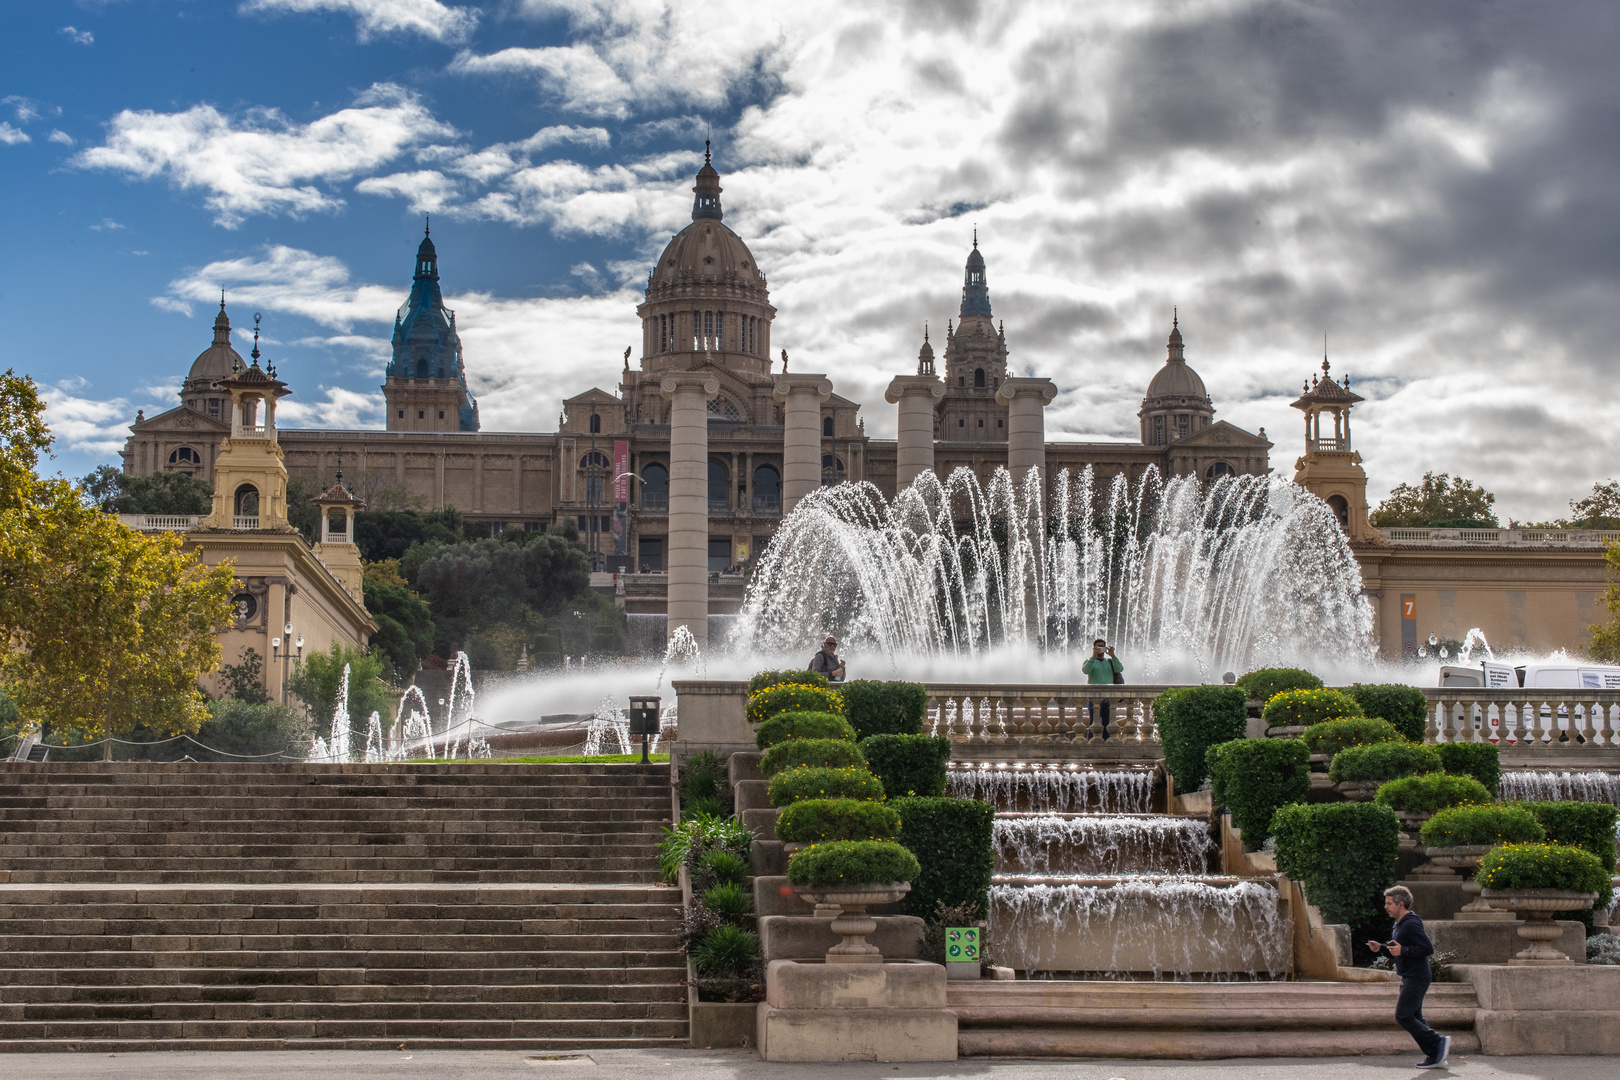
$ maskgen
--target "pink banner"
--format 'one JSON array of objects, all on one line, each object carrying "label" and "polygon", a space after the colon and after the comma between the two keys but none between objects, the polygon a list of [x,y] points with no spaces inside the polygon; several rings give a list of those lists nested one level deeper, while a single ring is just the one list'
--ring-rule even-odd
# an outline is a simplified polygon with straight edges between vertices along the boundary
[{"label": "pink banner", "polygon": [[629,494],[629,444],[627,440],[614,440],[614,467],[613,500],[618,503],[627,503]]}]

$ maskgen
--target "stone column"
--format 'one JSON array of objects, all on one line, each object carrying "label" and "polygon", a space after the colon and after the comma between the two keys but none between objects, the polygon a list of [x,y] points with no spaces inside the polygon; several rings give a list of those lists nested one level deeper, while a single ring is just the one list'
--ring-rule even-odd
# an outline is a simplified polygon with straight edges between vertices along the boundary
[{"label": "stone column", "polygon": [[922,473],[934,470],[934,409],[945,393],[944,383],[939,377],[928,375],[895,377],[885,392],[885,401],[898,405],[898,432],[896,494],[905,489]]},{"label": "stone column", "polygon": [[667,567],[667,633],[672,635],[678,626],[687,626],[701,648],[707,646],[708,588],[707,550],[708,546],[708,480],[707,403],[719,393],[718,378],[701,372],[667,373],[660,383],[661,394],[671,402]]},{"label": "stone column", "polygon": [[1009,408],[1008,431],[1008,468],[1016,488],[1021,486],[1031,466],[1039,470],[1043,488],[1046,482],[1044,424],[1044,407],[1056,397],[1057,389],[1049,378],[1005,378],[996,393],[996,401]]},{"label": "stone column", "polygon": [[784,404],[784,452],[782,486],[782,512],[784,517],[793,511],[799,501],[821,485],[821,436],[820,407],[831,395],[832,385],[824,374],[794,374],[780,375],[776,379],[773,396],[776,401]]}]

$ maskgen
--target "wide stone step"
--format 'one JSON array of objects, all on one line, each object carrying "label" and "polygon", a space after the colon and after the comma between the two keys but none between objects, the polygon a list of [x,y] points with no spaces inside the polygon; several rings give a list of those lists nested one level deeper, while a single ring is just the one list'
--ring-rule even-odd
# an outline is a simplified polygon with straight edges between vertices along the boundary
[{"label": "wide stone step", "polygon": [[[0,1005],[42,1004],[190,1003],[194,1002],[267,1003],[490,1003],[517,1004],[535,1002],[685,1002],[685,985],[665,982],[637,983],[597,983],[496,984],[320,984],[302,983],[235,985],[183,984],[96,985],[92,986],[67,984],[0,986]],[[672,973],[679,969],[644,969]]]},{"label": "wide stone step", "polygon": [[460,1039],[591,1038],[677,1038],[686,1034],[686,1019],[673,1019],[456,1019],[452,1020],[392,1019],[181,1020],[109,1020],[0,1021],[0,1044],[20,1040],[128,1039],[132,1040],[238,1038],[379,1038],[403,1041],[417,1038],[444,1039],[452,1032]]},{"label": "wide stone step", "polygon": [[239,990],[265,986],[286,987],[471,987],[570,985],[678,985],[686,978],[686,968],[682,957],[678,965],[579,967],[411,967],[286,967],[260,966],[249,968],[213,967],[103,967],[11,969],[0,967],[0,987],[56,986],[60,987],[107,988],[204,985]]},{"label": "wide stone step", "polygon": [[674,952],[678,945],[673,931],[661,933],[567,934],[526,933],[516,934],[395,934],[361,933],[304,934],[273,932],[230,934],[174,934],[155,927],[145,933],[127,935],[101,934],[97,936],[0,934],[0,954],[7,954],[11,963],[26,954],[53,954],[129,950],[132,954],[151,953],[157,954],[222,951],[273,952],[335,952],[422,951],[459,954],[471,951],[509,950],[515,953],[589,949],[593,951],[638,950]]},{"label": "wide stone step", "polygon": [[539,916],[524,919],[446,918],[192,918],[180,917],[126,918],[44,917],[0,918],[0,929],[10,936],[126,937],[159,933],[170,935],[231,935],[254,934],[302,935],[423,935],[464,940],[469,935],[511,936],[521,934],[582,935],[639,934],[673,932],[679,920],[672,912],[660,911],[656,913],[590,918],[550,918]]},{"label": "wide stone step", "polygon": [[237,881],[244,883],[277,884],[361,884],[463,882],[472,884],[531,883],[597,883],[652,884],[658,877],[656,870],[647,871],[467,870],[394,871],[372,870],[328,870],[306,871],[274,869],[247,869],[230,872],[185,870],[129,871],[88,870],[70,871],[0,870],[0,882],[17,884],[89,883],[148,884],[195,884]]},{"label": "wide stone step", "polygon": [[600,1020],[685,1020],[686,1002],[612,1001],[534,1002],[499,1003],[484,1001],[454,1002],[174,1002],[148,1002],[47,1004],[0,1004],[0,1022],[49,1022],[71,1020],[133,1021],[430,1020]]},{"label": "wide stone step", "polygon": [[455,1025],[445,1024],[443,1037],[408,1039],[351,1035],[344,1037],[149,1038],[73,1038],[25,1039],[0,1037],[0,1052],[66,1053],[121,1053],[175,1051],[197,1052],[377,1050],[408,1049],[412,1050],[513,1051],[555,1052],[630,1049],[665,1049],[682,1046],[687,1038],[684,1023],[680,1035],[592,1037],[527,1036],[520,1038],[483,1038],[459,1037]]},{"label": "wide stone step", "polygon": [[684,960],[673,948],[657,951],[576,948],[541,951],[506,950],[354,949],[247,951],[234,948],[196,948],[167,951],[82,950],[25,952],[9,955],[0,974],[17,974],[27,970],[128,967],[133,968],[225,968],[238,970],[307,968],[340,970],[352,968],[481,969],[519,968],[532,969],[585,967],[600,968],[670,967]]}]

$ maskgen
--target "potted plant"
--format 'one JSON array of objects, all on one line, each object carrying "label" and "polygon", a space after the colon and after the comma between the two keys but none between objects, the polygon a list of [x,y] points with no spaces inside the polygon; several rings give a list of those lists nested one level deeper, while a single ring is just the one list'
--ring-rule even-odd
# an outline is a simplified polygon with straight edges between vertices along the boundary
[{"label": "potted plant", "polygon": [[1491,849],[1482,859],[1477,877],[1485,901],[1497,909],[1526,913],[1528,919],[1518,927],[1518,934],[1531,945],[1517,954],[1512,963],[1523,964],[1571,963],[1567,956],[1550,946],[1563,935],[1563,929],[1551,920],[1555,912],[1590,908],[1596,901],[1612,898],[1612,885],[1598,857],[1578,848],[1542,843],[1502,845]]},{"label": "potted plant", "polygon": [[1310,727],[1328,720],[1361,716],[1362,710],[1353,698],[1336,689],[1285,689],[1267,700],[1262,714],[1267,727],[1267,737],[1298,738]]},{"label": "potted plant", "polygon": [[[1490,792],[1475,778],[1464,776],[1452,776],[1437,772],[1406,777],[1384,783],[1377,790],[1374,801],[1395,811],[1403,824],[1402,847],[1417,847],[1419,830],[1437,811],[1456,806],[1490,803]],[[1415,873],[1436,876],[1455,876],[1452,870],[1431,863],[1416,869]]]},{"label": "potted plant", "polygon": [[897,842],[841,840],[811,845],[794,853],[788,860],[788,879],[803,900],[816,905],[836,905],[841,909],[830,926],[843,940],[826,953],[827,963],[882,963],[881,951],[864,940],[876,927],[875,921],[864,912],[868,905],[895,902],[907,895],[921,868],[911,852]]},{"label": "potted plant", "polygon": [[1329,766],[1328,776],[1345,798],[1354,801],[1370,801],[1383,783],[1408,776],[1442,771],[1441,759],[1434,748],[1402,741],[1348,747],[1335,754]]},{"label": "potted plant", "polygon": [[1461,921],[1517,921],[1512,911],[1494,909],[1480,897],[1481,887],[1474,877],[1482,858],[1495,846],[1503,844],[1533,843],[1544,839],[1544,830],[1533,814],[1519,806],[1489,805],[1454,806],[1436,812],[1421,826],[1420,839],[1430,860],[1439,866],[1462,872],[1466,878],[1461,887],[1471,900],[1453,917]]},{"label": "potted plant", "polygon": [[1387,721],[1365,717],[1349,717],[1325,720],[1305,728],[1302,737],[1309,748],[1312,773],[1326,773],[1333,756],[1343,749],[1377,743],[1403,741],[1403,736]]}]

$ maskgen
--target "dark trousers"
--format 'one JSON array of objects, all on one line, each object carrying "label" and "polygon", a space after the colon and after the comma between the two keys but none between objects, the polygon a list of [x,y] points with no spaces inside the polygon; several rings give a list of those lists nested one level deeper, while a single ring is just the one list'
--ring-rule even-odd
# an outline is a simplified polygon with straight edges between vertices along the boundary
[{"label": "dark trousers", "polygon": [[1422,1016],[1423,1000],[1431,981],[1430,976],[1407,976],[1402,978],[1395,1016],[1397,1023],[1410,1034],[1426,1057],[1432,1057],[1439,1049],[1440,1035],[1426,1024]]},{"label": "dark trousers", "polygon": [[1107,739],[1107,726],[1111,717],[1111,703],[1107,701],[1091,700],[1089,704],[1091,718],[1100,722],[1101,738]]}]

